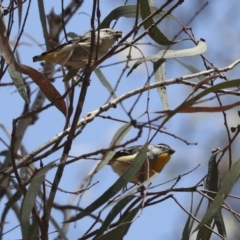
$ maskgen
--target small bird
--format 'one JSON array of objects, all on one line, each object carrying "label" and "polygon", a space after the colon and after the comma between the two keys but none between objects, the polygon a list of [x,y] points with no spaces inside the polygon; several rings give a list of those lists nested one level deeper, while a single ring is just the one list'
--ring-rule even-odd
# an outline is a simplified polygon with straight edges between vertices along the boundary
[{"label": "small bird", "polygon": [[[44,60],[50,62],[55,63],[75,69],[84,68],[88,62],[90,51],[93,50],[92,55],[92,60],[95,60],[96,56],[96,50],[98,50],[97,58],[99,58],[106,54],[111,46],[120,38],[124,35],[121,31],[105,28],[106,29],[95,30],[95,44],[92,50],[91,47],[91,38],[92,32],[90,31],[83,35],[73,39],[63,44],[52,50],[33,57],[33,62],[42,61]],[[98,36],[99,33],[99,38]]]},{"label": "small bird", "polygon": [[[152,176],[157,172],[160,173],[166,164],[167,164],[175,150],[171,148],[168,145],[160,143],[162,144],[150,145],[148,145],[147,156],[146,154],[146,159],[149,163],[145,162],[138,172],[131,180],[131,182],[135,183],[139,183],[143,182]],[[113,171],[117,173],[120,176],[124,173],[137,155],[143,146],[139,145],[140,146],[135,146],[123,149],[117,152],[109,162],[108,164],[112,167]]]}]

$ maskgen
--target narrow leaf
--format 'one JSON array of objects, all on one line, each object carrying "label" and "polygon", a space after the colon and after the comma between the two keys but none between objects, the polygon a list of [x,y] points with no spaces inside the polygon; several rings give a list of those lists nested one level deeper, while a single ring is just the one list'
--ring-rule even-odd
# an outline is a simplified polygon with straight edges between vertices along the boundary
[{"label": "narrow leaf", "polygon": [[[109,28],[111,23],[113,20],[117,20],[121,17],[130,18],[136,18],[137,6],[138,5],[124,5],[126,6],[121,6],[116,8],[108,14],[108,15],[101,23],[99,28]],[[159,18],[163,16],[163,15],[167,12],[163,11],[154,16],[154,18]],[[151,13],[155,12],[159,8],[151,6],[150,9]],[[178,21],[176,18],[171,15],[167,15],[166,18],[168,18]],[[140,13],[138,13],[139,18],[140,17]]]},{"label": "narrow leaf", "polygon": [[[218,180],[219,182],[218,176],[219,178],[218,165],[216,160],[217,154],[220,152],[216,152],[215,154],[214,152],[209,160],[208,172],[206,180],[206,189],[213,192],[217,192],[218,190]],[[212,198],[213,199],[215,198],[216,194],[212,193],[208,193],[208,196]]]},{"label": "narrow leaf", "polygon": [[195,231],[199,229],[210,220],[217,211],[221,206],[227,196],[230,192],[235,183],[239,176],[240,172],[240,159],[238,159],[232,167],[228,173],[223,181],[222,185],[217,194],[214,200],[210,206],[208,210],[204,216],[202,220],[195,230]]},{"label": "narrow leaf", "polygon": [[[19,190],[21,189],[17,189],[17,190],[10,199],[9,198],[2,212],[1,217],[1,222],[4,223],[8,212],[13,209],[13,205],[21,198],[22,194],[23,193]],[[0,236],[2,236],[3,232],[4,226],[3,224],[0,229]]]},{"label": "narrow leaf", "polygon": [[32,181],[24,198],[21,211],[21,225],[23,238],[24,240],[27,239],[29,231],[30,225],[29,220],[31,216],[32,209],[34,205],[36,198],[37,195],[40,190],[41,185],[43,182],[45,178],[46,173],[48,172],[51,167],[52,167],[53,163],[49,163],[36,174]]},{"label": "narrow leaf", "polygon": [[[161,45],[171,45],[176,43],[178,42],[168,40],[166,36],[158,29],[159,28],[155,26],[153,27],[152,27],[148,34],[155,42]],[[151,14],[150,6],[149,5],[148,0],[139,0],[140,4],[140,8],[141,14],[143,20],[149,17]],[[154,25],[156,25],[151,17],[150,19],[144,22],[144,26],[145,30]]]},{"label": "narrow leaf", "polygon": [[67,240],[69,239],[67,238],[65,233],[64,232],[62,228],[59,224],[57,220],[59,220],[54,217],[55,216],[50,216],[50,221],[51,223],[57,231],[60,238],[56,238],[56,239]]},{"label": "narrow leaf", "polygon": [[[189,216],[186,223],[182,234],[182,239],[180,240],[189,240],[191,235],[192,228],[195,220],[189,215]],[[200,207],[202,204],[204,197],[202,196],[201,200],[200,200],[194,213],[195,218],[196,217],[199,211]],[[189,219],[191,220],[189,223]]]},{"label": "narrow leaf", "polygon": [[122,240],[123,238],[127,233],[131,225],[133,220],[138,212],[141,208],[142,207],[142,203],[135,208],[136,209],[131,210],[127,217],[124,219],[122,223],[115,228],[104,235],[100,236],[102,237],[97,238],[97,240],[107,240],[111,239],[118,240]]},{"label": "narrow leaf", "polygon": [[205,228],[204,226],[199,229],[196,240],[210,240],[212,234],[211,227],[213,220],[213,218],[211,218],[205,225],[209,227],[210,228],[209,230],[206,226]]},{"label": "narrow leaf", "polygon": [[23,2],[21,0],[17,0],[18,15],[18,19],[19,31],[20,31],[22,16],[22,4]]},{"label": "narrow leaf", "polygon": [[112,209],[109,213],[105,220],[104,221],[101,227],[98,231],[95,237],[96,238],[103,234],[108,228],[111,223],[114,219],[120,212],[131,200],[135,198],[136,197],[132,195],[120,200]]},{"label": "narrow leaf", "polygon": [[44,2],[43,0],[38,0],[37,3],[38,1],[38,5],[40,20],[42,27],[44,37],[45,41],[46,49],[50,50],[49,49],[49,43],[48,32],[47,28],[46,15],[45,11]]},{"label": "narrow leaf", "polygon": [[201,39],[198,43],[197,45],[192,48],[185,49],[179,50],[162,50],[160,51],[156,54],[140,59],[134,63],[134,64],[128,73],[127,76],[129,76],[132,72],[135,69],[141,64],[144,62],[149,61],[155,62],[161,60],[170,58],[174,58],[187,57],[198,55],[203,53],[207,51],[207,45],[205,42],[205,40]]},{"label": "narrow leaf", "polygon": [[[217,192],[218,190],[218,168],[217,164],[216,159],[218,152],[213,154],[209,160],[208,170],[208,174],[206,180],[206,189],[210,191]],[[204,239],[209,240],[212,234],[212,231],[203,225],[199,230],[197,236],[197,240],[199,240]],[[213,221],[213,217],[211,217],[206,224],[210,229]],[[217,194],[209,193],[207,195],[214,199],[216,195]],[[209,200],[208,208],[208,210],[211,202],[213,202]]]},{"label": "narrow leaf", "polygon": [[[194,213],[194,216],[198,216],[197,215],[203,202],[204,198],[204,196],[202,196],[201,200],[200,200],[198,205]],[[190,227],[191,230],[193,226],[195,220],[192,220]]]},{"label": "narrow leaf", "polygon": [[16,70],[13,66],[9,65],[8,67],[8,71],[10,76],[20,95],[25,101],[27,103],[29,103],[29,100],[27,95],[26,88],[25,88],[23,79],[20,73],[17,71]]},{"label": "narrow leaf", "polygon": [[36,220],[36,219],[33,218],[32,222],[33,220],[33,222],[30,226],[29,228],[28,235],[27,239],[34,239],[34,236],[35,238],[37,234],[38,236],[40,232],[38,224]]},{"label": "narrow leaf", "polygon": [[117,97],[113,89],[108,81],[100,69],[98,67],[94,69],[95,74],[96,74],[103,86],[107,89],[111,96],[112,94],[113,98],[117,98]]},{"label": "narrow leaf", "polygon": [[222,213],[221,209],[219,209],[214,216],[214,220],[218,230],[218,232],[221,236],[226,237],[227,237],[226,229]]},{"label": "narrow leaf", "polygon": [[[132,127],[131,123],[128,123],[119,128],[113,137],[113,138],[110,144],[109,148],[114,147],[112,146],[118,145],[131,129]],[[95,171],[97,172],[105,166],[112,158],[115,154],[116,153],[116,149],[112,151],[108,151],[103,157],[103,160],[100,162]]]},{"label": "narrow leaf", "polygon": [[[217,153],[212,154],[211,159],[210,157],[209,164],[208,173],[206,181],[206,189],[212,192],[218,192],[219,186],[219,175],[218,166],[216,158],[219,152],[215,152]],[[207,226],[211,227],[211,223],[213,219],[218,228],[219,232],[222,236],[226,236],[226,232],[224,223],[222,215],[221,208],[219,208],[215,214],[213,216],[208,222]],[[199,229],[199,231],[197,237],[197,239],[210,239],[212,232],[210,229],[204,227],[204,226]],[[208,193],[208,196],[212,198],[213,199],[215,198],[216,194],[212,193]],[[208,210],[211,205],[213,200],[209,200],[209,203]]]},{"label": "narrow leaf", "polygon": [[14,55],[10,46],[9,43],[8,35],[6,31],[5,23],[4,18],[2,12],[2,8],[0,8],[0,15],[1,13],[0,22],[0,48],[1,54],[5,61],[8,65],[8,71],[20,95],[26,102],[26,103],[30,103],[29,102],[27,94],[22,77],[18,68],[19,66],[15,59]]},{"label": "narrow leaf", "polygon": [[70,69],[66,75],[64,77],[63,82],[67,82],[73,78],[75,75],[76,77],[76,75],[79,70],[80,69]]},{"label": "narrow leaf", "polygon": [[190,238],[191,231],[190,230],[191,216],[189,215],[186,222],[182,233],[182,237],[181,240],[189,240]]},{"label": "narrow leaf", "polygon": [[[191,231],[190,227],[191,225],[191,218],[192,218],[190,214],[189,215],[187,221],[186,221],[182,235],[182,239],[180,240],[189,240],[190,235]],[[190,212],[192,215],[193,201],[191,201],[191,202],[191,207]]]},{"label": "narrow leaf", "polygon": [[[160,60],[158,61],[153,63],[154,72],[155,82],[160,82],[160,83],[164,82],[165,78],[165,65],[164,60]],[[165,110],[169,110],[169,104],[167,94],[167,90],[165,86],[162,86],[157,88],[159,95],[163,105],[163,109]]]}]

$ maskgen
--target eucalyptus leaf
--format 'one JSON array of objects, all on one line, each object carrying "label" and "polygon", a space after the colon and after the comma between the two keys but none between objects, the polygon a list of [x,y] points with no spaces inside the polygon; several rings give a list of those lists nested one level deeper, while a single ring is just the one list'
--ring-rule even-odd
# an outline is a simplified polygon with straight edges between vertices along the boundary
[{"label": "eucalyptus leaf", "polygon": [[221,207],[221,206],[225,199],[232,189],[232,188],[236,182],[236,181],[239,177],[240,171],[240,159],[238,159],[233,165],[232,167],[224,179],[222,183],[222,185],[217,193],[217,194],[215,198],[209,207],[206,213],[202,219],[200,223],[195,230],[195,231],[199,229],[209,222],[208,221],[215,215],[215,214]]},{"label": "eucalyptus leaf", "polygon": [[22,76],[12,65],[9,65],[8,67],[8,71],[10,76],[20,95],[25,101],[25,102],[29,104],[29,101],[27,93]]},{"label": "eucalyptus leaf", "polygon": [[[126,6],[121,6],[116,8],[110,12],[106,18],[101,23],[99,28],[109,28],[111,23],[113,20],[117,20],[122,17],[129,18],[136,18],[137,9],[137,5],[124,5]],[[154,18],[159,18],[163,16],[166,12],[167,11],[162,11],[154,16]],[[151,13],[152,13],[158,10],[158,8],[153,6],[151,6],[150,9]],[[165,17],[176,21],[179,22],[175,17],[171,15],[168,15]],[[140,12],[138,14],[139,17],[141,17]]]},{"label": "eucalyptus leaf", "polygon": [[145,30],[147,30],[149,36],[157,43],[161,45],[166,45],[168,46],[176,43],[180,41],[170,41],[160,30],[155,24],[152,18],[149,18],[150,14],[151,16],[151,11],[148,0],[139,0],[140,5],[140,9],[141,15],[143,20],[148,19],[143,23]]},{"label": "eucalyptus leaf", "polygon": [[111,96],[112,94],[113,98],[117,98],[117,97],[113,89],[107,79],[99,68],[98,67],[94,69],[95,74],[96,74],[103,86],[107,89]]},{"label": "eucalyptus leaf", "polygon": [[105,220],[104,221],[100,229],[98,230],[96,235],[95,238],[97,238],[103,234],[108,228],[111,223],[114,219],[120,212],[131,200],[135,198],[136,197],[132,195],[120,200],[112,209],[109,213]]},{"label": "eucalyptus leaf", "polygon": [[[165,78],[165,62],[164,60],[160,60],[158,61],[153,63],[154,73],[155,82],[160,82],[160,83],[164,82]],[[157,88],[159,95],[163,105],[163,109],[165,110],[169,110],[169,104],[167,95],[167,91],[166,86],[162,86]]]},{"label": "eucalyptus leaf", "polygon": [[173,58],[188,57],[198,55],[203,53],[207,51],[207,45],[203,39],[201,39],[195,47],[186,49],[178,50],[162,50],[160,51],[156,54],[140,59],[134,64],[128,73],[127,76],[129,76],[132,72],[135,69],[141,64],[148,61],[155,62],[156,62],[163,59]]},{"label": "eucalyptus leaf", "polygon": [[[110,144],[109,148],[113,147],[114,146],[119,144],[122,140],[128,133],[131,129],[132,127],[131,123],[128,123],[119,128],[113,137],[113,138]],[[96,170],[96,172],[103,168],[112,158],[115,154],[116,153],[116,149],[109,151],[104,155],[104,158],[97,167]]]},{"label": "eucalyptus leaf", "polygon": [[23,239],[26,240],[28,237],[29,230],[31,225],[30,224],[29,220],[31,216],[32,209],[35,203],[36,197],[45,178],[46,173],[48,172],[51,167],[52,167],[53,163],[49,163],[49,164],[42,168],[34,177],[31,182],[27,192],[24,198],[21,211],[21,224]]}]

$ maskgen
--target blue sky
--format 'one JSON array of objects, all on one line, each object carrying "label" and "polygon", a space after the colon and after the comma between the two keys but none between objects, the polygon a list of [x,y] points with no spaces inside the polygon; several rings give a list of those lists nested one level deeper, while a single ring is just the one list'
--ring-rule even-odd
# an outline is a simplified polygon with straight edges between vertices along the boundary
[{"label": "blue sky", "polygon": [[[207,172],[207,164],[211,154],[211,150],[218,147],[223,148],[228,142],[226,131],[224,127],[222,113],[210,114],[199,113],[195,114],[178,114],[165,125],[166,131],[197,145],[188,145],[171,136],[160,133],[154,138],[153,143],[166,143],[176,150],[169,164],[165,167],[163,172],[155,179],[154,184],[162,183],[174,178],[191,170],[199,164],[202,165],[195,171],[182,178],[176,187],[189,187],[195,185]],[[209,48],[204,55],[217,67],[224,67],[238,59],[240,50],[239,41],[239,14],[240,2],[235,0],[230,3],[226,0],[220,1],[212,0],[206,8],[196,18],[188,27],[192,27],[196,39],[204,38]],[[173,200],[169,199],[161,203],[143,210],[130,229],[124,240],[141,239],[180,239],[184,224],[188,216]],[[114,134],[122,124],[117,122],[97,118],[84,129],[82,133],[74,140],[70,155],[77,156],[99,149],[108,147]],[[29,153],[62,131],[65,121],[64,116],[53,107],[41,113],[39,119],[34,125],[29,127],[23,139],[23,143]],[[21,58],[21,62],[41,71],[40,63],[32,63],[32,57],[44,51],[44,40],[38,14],[37,1],[33,1],[18,51]],[[12,129],[12,119],[16,118],[21,114],[24,102],[13,87],[0,88],[0,113],[0,123],[5,125],[10,133]],[[59,187],[69,191],[74,191],[96,162],[88,160],[83,160],[67,166]],[[85,193],[80,205],[82,207],[87,206],[104,192],[119,177],[107,166],[94,176],[93,182],[100,181],[97,185]],[[85,104],[81,117],[103,105],[109,96],[107,91],[93,73]],[[81,9],[73,17],[66,27],[67,32],[74,32],[80,35],[89,30],[92,1],[85,1]],[[147,79],[146,68],[142,65],[135,70],[128,78],[124,75],[116,92],[117,96],[144,85]],[[167,87],[170,109],[177,107],[192,91],[192,87],[177,85]],[[172,14],[183,23],[187,23],[198,9],[194,8],[198,1],[187,0]],[[166,80],[190,74],[188,70],[171,58],[166,64]],[[86,218],[70,226],[68,236],[70,240],[81,236],[92,223],[91,218]],[[124,64],[102,68],[105,75],[113,86],[117,82]],[[175,21],[166,20],[158,26],[169,37],[174,36],[179,26]],[[112,10],[125,2],[123,1],[101,1],[101,20]],[[156,89],[150,91],[150,112],[161,111],[162,105]],[[143,95],[133,110],[133,117],[138,118],[146,108],[147,93]],[[133,20],[121,18],[114,28],[126,33],[132,28]],[[190,208],[191,193],[174,193],[174,195],[188,211]],[[204,67],[199,56],[181,59],[184,63],[193,65],[201,71]],[[119,107],[103,114],[129,121],[128,117]],[[227,116],[230,126],[237,126],[238,120],[236,109],[227,112]],[[59,14],[62,6],[53,3],[53,1],[45,1],[46,14],[53,8],[55,13]],[[160,50],[146,45],[139,45],[144,54],[150,55]],[[59,192],[55,200],[60,203],[65,203],[72,197],[68,194]],[[117,55],[106,61],[102,65],[126,59],[126,52]],[[5,239],[18,239],[20,235],[20,227],[7,235]],[[190,41],[175,45],[172,49],[180,49],[194,47]],[[237,161],[239,154],[238,139],[233,145],[233,159]],[[61,157],[60,151],[43,160],[45,164]],[[240,70],[236,69],[225,74],[230,79],[238,78]],[[60,92],[64,94],[64,87],[61,80],[55,80],[54,85]],[[10,223],[5,226],[5,230],[14,226],[12,219],[16,217],[12,212],[6,220]],[[135,144],[143,144],[147,138],[148,131],[144,131],[141,138]],[[128,109],[132,106],[134,98],[123,102],[124,107]],[[16,17],[15,27],[10,38],[15,39],[18,33]],[[225,104],[232,103],[237,97],[227,97],[223,99]],[[124,140],[129,140],[137,134],[133,129]],[[54,175],[55,169],[47,173],[47,179],[51,181]],[[153,189],[157,191],[167,189],[172,183]],[[6,83],[12,81],[6,73],[1,83]],[[31,35],[39,42],[40,46],[31,41],[26,34]],[[62,221],[62,215],[54,211],[53,213],[57,220]],[[1,130],[0,137],[9,143],[8,138]],[[0,213],[4,208],[6,199],[2,199],[0,207]],[[226,172],[226,163],[221,164],[223,176]],[[229,234],[229,239],[234,239],[234,227]],[[199,195],[195,194],[193,203],[198,204]],[[150,38],[146,37],[140,42],[147,43],[151,42]],[[5,146],[0,142],[0,151],[5,150]],[[156,6],[160,6],[161,1],[156,1]],[[232,217],[227,216],[232,226]],[[132,56],[139,56],[136,50]],[[138,119],[146,122],[146,117]],[[180,39],[187,37],[181,34]],[[77,88],[76,95],[81,91]],[[209,104],[217,105],[216,101]],[[128,3],[134,4],[135,0]],[[151,131],[151,136],[156,132]],[[37,89],[36,85],[31,89]],[[69,1],[65,1],[66,6]],[[227,157],[223,160],[227,162]]]}]

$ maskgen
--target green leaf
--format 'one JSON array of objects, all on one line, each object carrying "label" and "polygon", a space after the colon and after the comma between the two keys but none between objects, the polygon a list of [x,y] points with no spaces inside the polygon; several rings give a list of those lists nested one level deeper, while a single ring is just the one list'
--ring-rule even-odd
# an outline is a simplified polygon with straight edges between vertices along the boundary
[{"label": "green leaf", "polygon": [[[171,45],[177,43],[177,42],[172,41],[168,40],[166,36],[157,28],[159,27],[153,26],[150,31],[148,31],[149,36],[157,43],[161,45]],[[140,4],[140,8],[141,14],[143,20],[149,17],[151,14],[150,6],[149,5],[148,0],[139,0]],[[150,27],[155,24],[152,18],[150,18],[150,19],[144,22],[144,27],[146,31],[149,27]]]},{"label": "green leaf", "polygon": [[[180,240],[189,240],[191,235],[192,228],[195,220],[189,215],[185,225],[184,228],[182,235],[182,239]],[[202,204],[204,197],[203,195],[201,199],[202,200],[200,200],[194,213],[195,218],[196,217],[200,208],[200,207]]]},{"label": "green leaf", "polygon": [[[202,196],[196,209],[194,213],[195,218],[196,217],[199,211],[204,199],[204,196]],[[190,225],[190,229],[191,231],[195,220],[193,218]]]},{"label": "green leaf", "polygon": [[129,229],[131,225],[133,220],[138,212],[141,208],[142,207],[142,203],[135,208],[136,209],[131,210],[127,217],[124,219],[122,223],[115,228],[104,235],[100,236],[102,237],[97,238],[97,240],[108,240],[112,239],[117,240],[122,240],[124,236],[125,236]]},{"label": "green leaf", "polygon": [[19,0],[17,0],[17,5],[16,3],[18,11],[18,15],[19,29],[19,33],[20,31],[22,17],[22,8],[23,2]]},{"label": "green leaf", "polygon": [[222,204],[227,196],[230,192],[235,183],[239,176],[240,172],[240,160],[239,158],[236,162],[232,167],[226,176],[223,182],[221,187],[218,192],[214,200],[211,204],[208,210],[204,216],[202,220],[195,230],[195,231],[199,229],[205,225],[203,224],[207,224],[208,222],[221,207]]},{"label": "green leaf", "polygon": [[206,227],[201,227],[198,232],[196,240],[210,240],[212,232],[211,229],[210,231],[211,227],[211,225],[213,221],[213,218],[212,218],[204,225],[207,225],[210,229],[209,229]]},{"label": "green leaf", "polygon": [[[191,215],[189,215],[184,227],[184,229],[182,235],[182,239],[180,240],[189,240],[190,235],[191,231],[191,227],[190,229],[191,223],[191,217],[192,219]],[[192,206],[193,208],[192,204],[192,200],[191,202],[191,207],[190,212],[192,215]]]},{"label": "green leaf", "polygon": [[[115,134],[110,144],[109,148],[114,147],[112,146],[118,145],[127,134],[130,130],[132,127],[131,123],[127,123],[118,129],[118,130]],[[112,151],[108,151],[108,153],[104,155],[104,159],[100,162],[96,169],[96,172],[103,168],[112,158],[115,154],[116,153],[116,149]]]},{"label": "green leaf", "polygon": [[[22,193],[18,188],[17,190],[7,202],[5,208],[3,210],[1,217],[1,223],[4,223],[8,212],[13,209],[13,205],[21,198],[22,194]],[[4,224],[3,224],[0,229],[0,236],[2,236],[4,227]]]},{"label": "green leaf", "polygon": [[36,1],[38,2],[38,6],[40,19],[42,27],[44,37],[45,41],[46,49],[50,50],[49,46],[48,31],[47,29],[46,16],[44,4],[44,2],[45,1],[41,0]]},{"label": "green leaf", "polygon": [[[155,82],[164,82],[165,78],[165,60],[160,60],[158,61],[153,63],[154,72]],[[163,105],[163,109],[165,110],[169,110],[169,104],[167,94],[167,90],[165,86],[162,86],[157,88],[159,95]]]},{"label": "green leaf", "polygon": [[[219,175],[218,170],[218,165],[216,160],[217,154],[220,152],[215,152],[217,153],[212,154],[211,158],[209,159],[209,163],[208,172],[206,180],[206,189],[213,192],[217,192],[218,190],[218,184],[219,178],[218,180]],[[217,194],[212,193],[208,193],[208,196],[214,199],[216,195]]]},{"label": "green leaf", "polygon": [[8,70],[9,74],[13,81],[20,95],[25,101],[29,105],[29,101],[26,89],[24,83],[23,79],[19,71],[16,70],[17,66],[18,68],[19,66],[14,57],[13,53],[9,44],[8,34],[6,29],[5,18],[4,20],[3,9],[1,5],[0,10],[0,26],[1,30],[0,39],[0,44],[1,54],[5,61],[8,65]]},{"label": "green leaf", "polygon": [[120,212],[131,200],[135,198],[136,197],[132,195],[132,196],[125,197],[125,198],[120,200],[112,209],[109,213],[105,220],[104,221],[100,229],[98,230],[96,235],[95,238],[97,238],[105,232],[108,228],[111,223],[114,219]]},{"label": "green leaf", "polygon": [[26,90],[23,79],[20,73],[17,70],[16,72],[15,68],[11,65],[8,66],[8,71],[11,78],[12,78],[13,82],[17,89],[20,95],[25,101],[25,102],[29,104],[29,101]]},{"label": "green leaf", "polygon": [[218,230],[218,233],[224,237],[228,237],[227,236],[226,230],[223,218],[221,209],[219,209],[214,216],[214,220]]},{"label": "green leaf", "polygon": [[198,55],[203,53],[206,52],[207,48],[207,45],[204,40],[201,39],[196,46],[195,46],[191,48],[179,50],[162,50],[160,51],[156,54],[140,59],[134,63],[134,64],[128,73],[127,76],[129,76],[132,72],[135,69],[141,64],[148,61],[155,62],[165,59],[172,58],[188,57]]},{"label": "green leaf", "polygon": [[67,240],[69,239],[67,238],[65,233],[64,233],[62,228],[56,220],[54,216],[50,216],[50,221],[53,225],[56,230],[57,231],[60,238],[56,238],[56,239]]},{"label": "green leaf", "polygon": [[66,223],[72,222],[80,219],[88,215],[104,204],[125,186],[138,171],[140,169],[144,162],[146,158],[147,149],[148,147],[148,143],[146,143],[142,148],[137,155],[124,174],[106,191],[96,200],[83,211],[78,214],[74,217],[65,222]]},{"label": "green leaf", "polygon": [[[216,160],[217,154],[220,152],[215,152],[217,153],[212,154],[211,159],[210,157],[209,164],[208,173],[206,181],[206,189],[212,192],[218,192],[219,186],[219,176],[218,165]],[[211,217],[207,224],[210,228],[211,226],[212,220],[214,220],[219,232],[222,236],[226,236],[226,232],[224,223],[222,215],[221,208],[219,208],[212,218]],[[211,230],[203,226],[199,230],[197,237],[197,239],[210,239],[212,232]],[[215,198],[216,194],[212,193],[208,193],[208,196],[212,198],[213,199]],[[209,200],[208,210],[211,205],[213,200]]]},{"label": "green leaf", "polygon": [[[100,29],[103,28],[109,28],[111,23],[113,20],[117,20],[121,17],[130,18],[136,18],[137,6],[138,5],[124,5],[126,6],[121,6],[116,8],[112,11],[109,14],[102,22],[99,27]],[[163,11],[158,14],[155,15],[154,18],[159,18],[163,16],[163,15],[167,12]],[[173,20],[178,21],[176,18],[171,15],[168,15],[165,17]],[[156,7],[150,7],[151,14],[152,13],[154,12],[159,9]],[[139,18],[140,17],[140,13],[138,13]]]},{"label": "green leaf", "polygon": [[63,82],[66,82],[70,80],[75,76],[76,76],[78,71],[80,70],[78,69],[70,69],[66,75],[65,76],[63,80]]},{"label": "green leaf", "polygon": [[191,216],[189,215],[185,224],[184,229],[183,231],[181,240],[188,240],[190,239],[191,229],[190,231]]},{"label": "green leaf", "polygon": [[27,239],[30,227],[29,218],[30,220],[32,209],[34,205],[36,198],[37,195],[40,190],[41,185],[43,182],[45,178],[46,173],[48,172],[51,167],[52,167],[53,163],[49,163],[43,168],[39,171],[33,179],[24,198],[21,211],[21,225],[23,238],[24,240]]},{"label": "green leaf", "polygon": [[94,69],[95,74],[96,74],[103,86],[107,89],[111,96],[113,96],[113,98],[117,98],[117,97],[113,89],[104,75],[101,70],[98,67]]},{"label": "green leaf", "polygon": [[38,224],[36,220],[36,219],[33,218],[32,222],[33,220],[33,222],[30,226],[29,228],[28,235],[27,239],[34,239],[35,236],[36,238],[36,235],[39,235],[40,231]]}]

